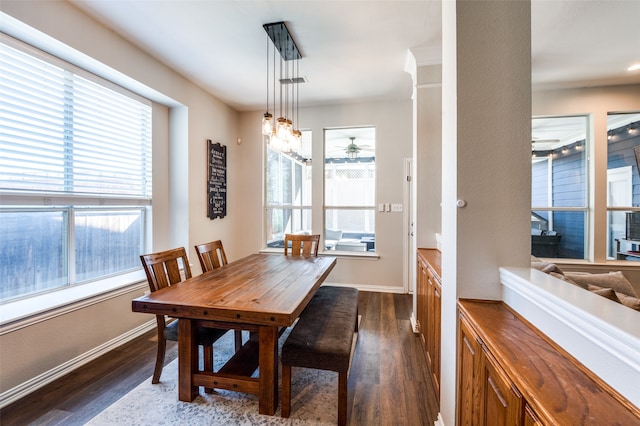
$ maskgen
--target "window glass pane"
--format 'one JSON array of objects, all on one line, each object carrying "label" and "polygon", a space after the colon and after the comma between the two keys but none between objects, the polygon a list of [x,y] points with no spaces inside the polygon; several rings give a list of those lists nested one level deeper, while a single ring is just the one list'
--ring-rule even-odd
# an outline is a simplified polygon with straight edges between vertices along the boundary
[{"label": "window glass pane", "polygon": [[325,243],[326,249],[333,250],[360,251],[375,251],[375,209],[326,209],[325,216]]},{"label": "window glass pane", "polygon": [[302,131],[302,143],[299,152],[280,152],[272,149],[271,145],[267,144],[266,155],[265,197],[266,201],[265,218],[265,238],[267,247],[274,247],[283,248],[284,233],[312,233],[311,214],[312,180],[312,166],[311,153],[312,131]]},{"label": "window glass pane", "polygon": [[[585,258],[587,251],[585,234],[587,215],[586,211],[588,202],[588,173],[587,154],[588,120],[586,116],[532,118],[532,202],[531,234],[532,238],[532,254],[541,257]],[[558,211],[557,208],[584,209],[584,211]]]},{"label": "window glass pane", "polygon": [[143,251],[142,235],[143,211],[137,208],[136,210],[114,211],[77,211],[74,216],[75,220],[76,276],[76,281],[81,282],[140,267],[139,256]]},{"label": "window glass pane", "polygon": [[276,208],[267,208],[266,213],[267,247],[284,247],[284,234],[289,233],[304,233],[311,234],[311,208],[286,209]]},{"label": "window glass pane", "polygon": [[0,300],[5,301],[15,297],[33,294],[64,286],[68,284],[65,253],[67,229],[66,224],[66,213],[61,211],[1,211],[0,216],[0,281]]},{"label": "window glass pane", "polygon": [[325,224],[324,231],[325,249],[343,251],[375,251],[375,213],[376,195],[375,128],[370,127],[362,128],[325,129],[324,199],[325,211]]},{"label": "window glass pane", "polygon": [[567,117],[533,118],[532,123],[532,206],[537,207],[587,207],[587,166],[586,159],[587,117],[579,117]]},{"label": "window glass pane", "polygon": [[[638,169],[640,161],[640,114],[635,113],[627,114],[612,114],[608,116],[607,169],[607,207],[640,207],[640,177]],[[640,241],[640,232],[635,232],[636,218],[640,217],[640,212],[614,211],[609,211],[607,218],[607,255],[608,259],[627,260],[640,260],[640,256],[635,256],[635,241]]]},{"label": "window glass pane", "polygon": [[311,131],[302,131],[302,152],[281,152],[272,150],[267,144],[266,157],[266,200],[267,206],[299,206],[311,204],[311,172],[312,168],[311,157]]},{"label": "window glass pane", "polygon": [[[532,214],[532,254],[537,257],[583,259],[587,256],[585,248],[587,243],[586,232],[586,212],[578,211],[534,211]],[[538,225],[544,232],[534,232]]]}]

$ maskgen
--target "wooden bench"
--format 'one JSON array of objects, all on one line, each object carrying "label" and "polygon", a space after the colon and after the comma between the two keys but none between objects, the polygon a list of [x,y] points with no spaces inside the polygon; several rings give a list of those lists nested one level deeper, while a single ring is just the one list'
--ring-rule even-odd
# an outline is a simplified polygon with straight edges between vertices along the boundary
[{"label": "wooden bench", "polygon": [[281,358],[282,366],[282,406],[281,411],[282,417],[289,417],[291,406],[291,370],[292,366],[334,371],[339,373],[338,393],[338,425],[346,425],[347,415],[347,400],[348,392],[347,385],[348,375],[354,332],[358,332],[358,290],[354,288],[327,286],[321,286],[302,313],[283,345]]}]

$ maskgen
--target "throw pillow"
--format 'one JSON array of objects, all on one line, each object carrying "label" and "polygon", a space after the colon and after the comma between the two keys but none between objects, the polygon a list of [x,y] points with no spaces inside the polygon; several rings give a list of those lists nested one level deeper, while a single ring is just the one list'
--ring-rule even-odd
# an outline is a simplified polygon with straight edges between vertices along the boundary
[{"label": "throw pillow", "polygon": [[590,291],[595,294],[602,296],[608,299],[618,303],[621,303],[613,289],[609,288],[602,288],[595,286],[590,285],[588,289]]},{"label": "throw pillow", "polygon": [[557,278],[572,284],[575,285],[577,285],[572,279],[567,276],[566,275],[555,272],[550,272],[549,275],[550,275]]},{"label": "throw pillow", "polygon": [[564,273],[556,264],[544,261],[539,261],[541,262],[531,262],[531,268],[536,269],[546,273],[549,273],[554,272],[560,274],[564,274]]},{"label": "throw pillow", "polygon": [[590,285],[597,286],[603,288],[609,288],[614,290],[615,292],[622,293],[635,297],[637,296],[632,286],[620,271],[599,274],[567,273],[564,274],[582,287],[586,288]]},{"label": "throw pillow", "polygon": [[617,296],[620,301],[623,305],[633,309],[637,311],[640,311],[640,298],[638,298],[621,293],[616,293]]},{"label": "throw pillow", "polygon": [[327,229],[325,233],[325,239],[328,240],[334,240],[336,241],[342,239],[342,234],[344,233],[340,230],[333,230]]}]

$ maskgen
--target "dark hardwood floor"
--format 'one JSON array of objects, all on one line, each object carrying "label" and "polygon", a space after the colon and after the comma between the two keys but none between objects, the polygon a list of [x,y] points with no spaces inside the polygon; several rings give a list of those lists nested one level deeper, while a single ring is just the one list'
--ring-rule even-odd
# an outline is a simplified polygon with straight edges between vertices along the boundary
[{"label": "dark hardwood floor", "polygon": [[[349,379],[349,425],[433,425],[438,413],[436,398],[419,338],[411,331],[410,318],[412,307],[412,297],[407,295],[367,292],[360,292],[359,312],[362,317],[356,350]],[[145,380],[150,380],[155,360],[156,343],[155,330],[125,344],[18,401],[0,410],[0,422],[3,426],[16,425],[82,425]],[[177,344],[168,341],[166,364],[177,357]]]}]

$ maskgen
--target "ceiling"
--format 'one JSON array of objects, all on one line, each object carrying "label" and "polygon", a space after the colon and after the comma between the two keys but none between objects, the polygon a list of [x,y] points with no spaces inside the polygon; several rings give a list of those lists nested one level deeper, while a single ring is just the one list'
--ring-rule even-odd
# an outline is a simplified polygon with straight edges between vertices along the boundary
[{"label": "ceiling", "polygon": [[[404,71],[409,49],[419,53],[421,63],[440,63],[441,27],[441,1],[288,0],[233,1],[215,0],[68,0],[74,5],[239,111],[251,111],[264,109],[266,90],[266,34],[262,27],[264,23],[285,21],[303,57],[300,63],[300,74],[308,81],[300,86],[300,105],[305,106],[366,101],[408,99],[411,94],[411,77]],[[640,63],[640,1],[636,0],[532,0],[532,79],[535,87],[550,88],[640,83],[640,70],[633,72],[626,71],[633,63]]]}]

